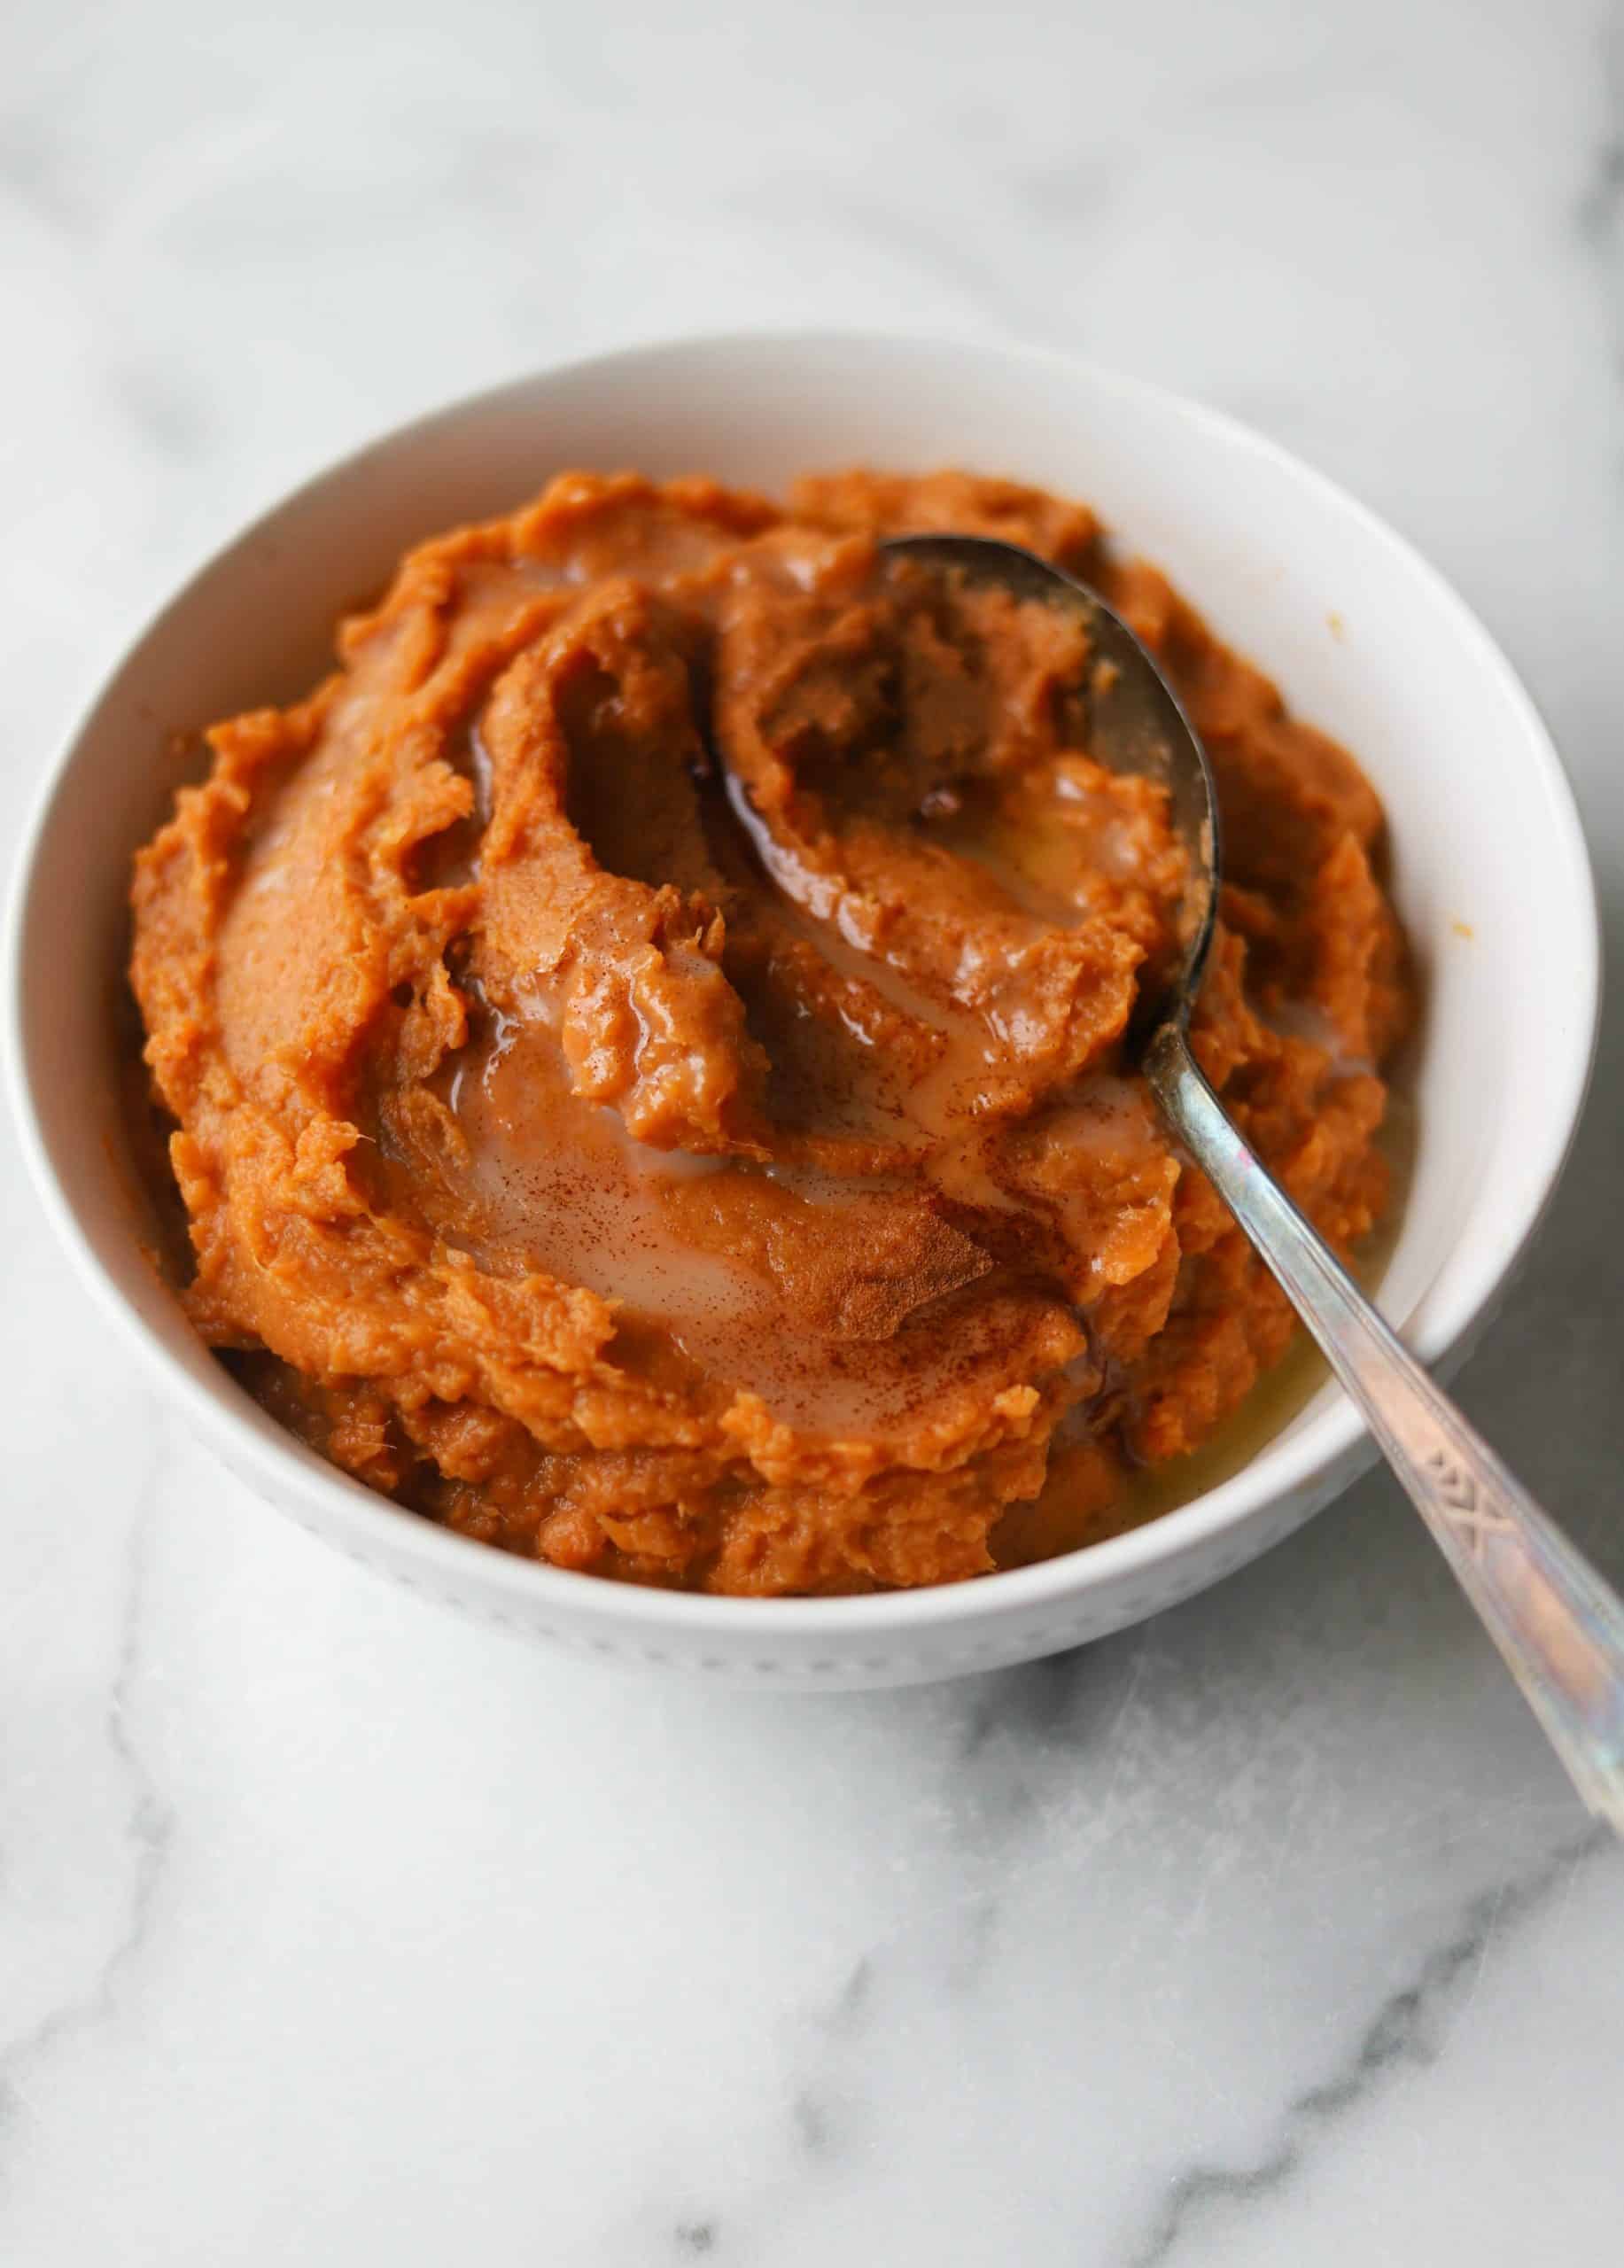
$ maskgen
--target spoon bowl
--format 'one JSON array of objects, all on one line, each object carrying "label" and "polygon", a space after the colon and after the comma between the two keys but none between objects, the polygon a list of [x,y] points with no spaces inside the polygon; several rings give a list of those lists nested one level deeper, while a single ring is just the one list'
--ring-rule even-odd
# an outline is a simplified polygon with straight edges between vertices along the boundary
[{"label": "spoon bowl", "polygon": [[1186,859],[1186,882],[1179,920],[1180,951],[1154,991],[1140,997],[1131,1035],[1141,1045],[1168,1019],[1185,1021],[1202,979],[1213,935],[1222,866],[1222,833],[1216,784],[1207,755],[1172,687],[1128,625],[1092,587],[1022,547],[993,537],[933,533],[891,538],[880,545],[881,554],[939,567],[970,581],[997,584],[1019,599],[1067,610],[1082,620],[1092,656],[1085,694],[1090,755],[1112,772],[1154,779],[1167,791],[1169,822]]}]

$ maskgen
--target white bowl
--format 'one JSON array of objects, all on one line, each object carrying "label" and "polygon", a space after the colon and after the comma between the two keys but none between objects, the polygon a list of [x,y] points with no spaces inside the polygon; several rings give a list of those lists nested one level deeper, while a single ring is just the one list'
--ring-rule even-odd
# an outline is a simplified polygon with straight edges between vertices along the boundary
[{"label": "white bowl", "polygon": [[952,1587],[842,1599],[765,1602],[671,1594],[600,1581],[506,1556],[391,1507],[282,1432],[202,1347],[140,1253],[121,1148],[111,1011],[125,950],[128,861],[168,803],[165,747],[174,732],[302,690],[325,664],[335,613],[375,586],[415,538],[515,505],[565,466],[695,471],[773,490],[798,469],[859,462],[925,470],[948,462],[1036,481],[1095,504],[1128,544],[1164,566],[1224,635],[1278,678],[1291,704],[1353,749],[1387,802],[1398,903],[1424,971],[1427,1005],[1416,1084],[1419,1157],[1381,1303],[1429,1363],[1457,1355],[1488,1312],[1554,1187],[1581,1108],[1596,1032],[1599,957],[1594,889],[1572,797],[1548,735],[1509,665],[1459,599],[1396,535],[1321,477],[1224,416],[1091,366],[1002,347],[839,335],[705,338],[634,350],[528,378],[429,416],[316,478],[203,568],[136,643],[56,764],[25,845],[10,937],[11,1062],[25,1146],[43,1200],[80,1271],[198,1430],[254,1490],[359,1559],[490,1619],[599,1652],[753,1679],[828,1688],[902,1683],[1037,1657],[1128,1625],[1204,1588],[1282,1538],[1343,1487],[1371,1453],[1354,1410],[1327,1386],[1239,1474],[1151,1525],[1061,1559]]}]

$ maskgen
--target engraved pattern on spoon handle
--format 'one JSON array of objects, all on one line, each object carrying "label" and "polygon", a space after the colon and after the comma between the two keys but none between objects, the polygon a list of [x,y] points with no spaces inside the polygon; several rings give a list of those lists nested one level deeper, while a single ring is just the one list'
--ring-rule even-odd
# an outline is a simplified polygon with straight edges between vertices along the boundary
[{"label": "engraved pattern on spoon handle", "polygon": [[1291,1298],[1422,1515],[1531,1704],[1587,1806],[1624,1835],[1624,1604],[1558,1529],[1416,1361],[1247,1147],[1194,1060],[1185,1035],[1170,1023],[1154,1035],[1142,1067],[1163,1112]]}]

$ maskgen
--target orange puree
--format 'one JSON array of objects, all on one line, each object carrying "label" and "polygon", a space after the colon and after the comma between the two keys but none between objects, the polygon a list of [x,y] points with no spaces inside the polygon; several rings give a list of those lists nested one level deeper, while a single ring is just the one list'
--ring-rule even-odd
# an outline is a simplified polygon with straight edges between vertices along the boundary
[{"label": "orange puree", "polygon": [[136,860],[132,977],[193,1258],[187,1310],[269,1410],[339,1465],[418,1512],[511,1550],[603,1575],[735,1593],[821,1593],[952,1581],[1112,1532],[1136,1469],[1199,1445],[1288,1346],[1294,1322],[1281,1293],[1160,1125],[1123,1044],[1138,993],[1173,951],[1184,866],[1160,789],[1090,758],[1084,633],[1059,614],[876,555],[876,536],[916,528],[998,532],[1043,551],[1100,585],[1168,667],[1212,754],[1226,828],[1228,881],[1195,1045],[1247,1137],[1336,1246],[1361,1237],[1384,1205],[1381,1073],[1409,1011],[1399,932],[1372,867],[1382,814],[1357,766],[1213,637],[1154,569],[1117,560],[1084,509],[995,480],[851,474],[801,480],[785,509],[704,482],[564,476],[514,517],[430,541],[406,558],[382,604],[341,625],[338,671],[296,707],[237,717],[209,734],[214,766]]}]

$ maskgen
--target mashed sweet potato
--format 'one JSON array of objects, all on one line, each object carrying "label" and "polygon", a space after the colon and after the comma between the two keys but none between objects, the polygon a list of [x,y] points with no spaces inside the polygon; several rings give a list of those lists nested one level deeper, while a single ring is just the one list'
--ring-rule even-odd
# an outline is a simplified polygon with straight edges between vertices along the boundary
[{"label": "mashed sweet potato", "polygon": [[1201,1175],[1180,1162],[1124,1052],[1135,998],[1171,952],[1184,866],[1160,789],[1090,759],[1084,635],[1061,615],[875,555],[877,535],[915,528],[997,532],[1076,568],[1107,594],[1169,670],[1214,759],[1226,827],[1227,882],[1195,1046],[1245,1134],[1334,1245],[1348,1249],[1383,1208],[1382,1076],[1410,1007],[1399,932],[1373,868],[1382,814],[1357,766],[1222,645],[1154,569],[1116,558],[1084,509],[995,480],[851,474],[799,481],[786,509],[710,484],[566,475],[524,510],[415,550],[378,607],[342,625],[338,672],[294,708],[242,715],[209,734],[214,767],[136,859],[132,978],[193,1258],[187,1310],[268,1407],[339,1465],[414,1510],[504,1548],[598,1574],[743,1594],[820,1593],[951,1581],[1107,1534],[1127,1517],[1131,1472],[1201,1444],[1288,1346],[1291,1311]]}]

